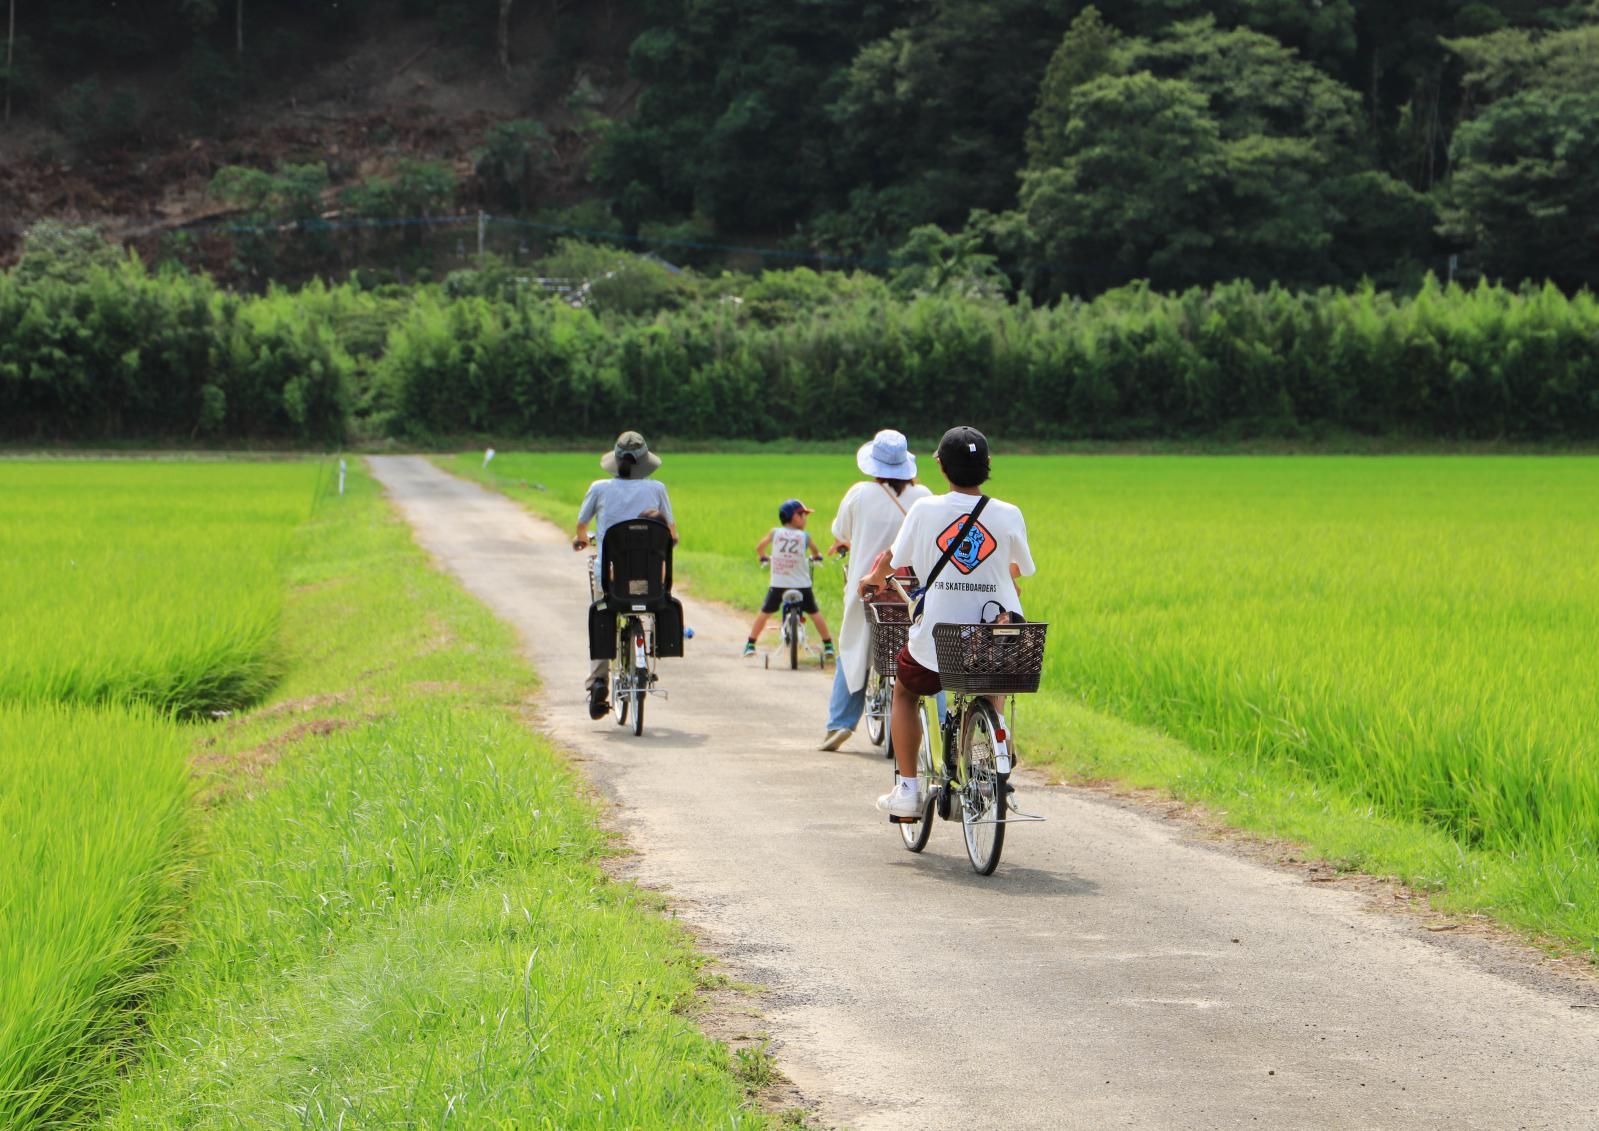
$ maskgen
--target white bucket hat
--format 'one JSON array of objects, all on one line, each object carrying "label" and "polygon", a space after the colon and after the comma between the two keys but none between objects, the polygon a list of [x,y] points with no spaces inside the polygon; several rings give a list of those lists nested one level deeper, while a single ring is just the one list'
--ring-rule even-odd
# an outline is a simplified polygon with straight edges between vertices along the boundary
[{"label": "white bucket hat", "polygon": [[877,478],[908,480],[914,479],[917,474],[916,458],[908,449],[908,442],[905,436],[897,430],[886,429],[877,433],[872,440],[861,446],[857,453],[857,465],[864,474]]}]

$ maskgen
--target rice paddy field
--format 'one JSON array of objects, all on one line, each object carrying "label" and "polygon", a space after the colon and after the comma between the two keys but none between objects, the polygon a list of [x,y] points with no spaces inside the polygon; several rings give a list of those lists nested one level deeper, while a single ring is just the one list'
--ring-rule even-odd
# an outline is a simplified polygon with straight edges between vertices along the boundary
[{"label": "rice paddy field", "polygon": [[[1007,457],[999,451],[990,491],[1023,507],[1040,573],[1023,588],[1027,614],[1052,623],[1044,690],[1024,707],[1023,739],[1030,756],[1072,776],[1163,787],[1255,831],[1293,838],[1345,865],[1396,876],[1433,892],[1442,907],[1488,911],[1523,929],[1599,957],[1599,684],[1591,676],[1599,636],[1599,461],[1578,457]],[[682,536],[678,571],[699,593],[753,610],[766,584],[752,550],[783,499],[796,495],[818,510],[811,528],[824,545],[836,500],[857,476],[850,455],[668,454],[659,476],[670,488]],[[480,453],[445,459],[448,469],[492,483],[566,526],[598,468],[593,454],[500,454],[485,471]],[[825,613],[837,614],[842,579],[836,570],[817,582]],[[924,476],[940,487],[936,464],[925,460]]]},{"label": "rice paddy field", "polygon": [[38,462],[0,463],[0,681],[0,700],[78,703],[137,701],[185,715],[249,704],[273,685],[280,664],[275,636],[283,598],[280,569],[295,528],[309,517],[327,470],[313,463]]},{"label": "rice paddy field", "polygon": [[768,1125],[743,1076],[764,1068],[758,1053],[735,1058],[694,1024],[695,992],[714,976],[652,897],[608,880],[599,863],[614,850],[566,762],[518,714],[533,680],[508,629],[429,564],[370,478],[353,466],[347,496],[330,493],[325,467],[311,463],[0,463],[0,1042],[0,1127],[249,1128],[476,1126],[730,1128]]},{"label": "rice paddy field", "polygon": [[81,1107],[128,1059],[139,1005],[177,922],[190,828],[191,783],[181,717],[243,706],[268,690],[281,663],[275,642],[283,595],[280,572],[292,532],[310,515],[322,474],[316,465],[0,462],[0,829],[0,1058],[0,1126],[55,1123]]}]

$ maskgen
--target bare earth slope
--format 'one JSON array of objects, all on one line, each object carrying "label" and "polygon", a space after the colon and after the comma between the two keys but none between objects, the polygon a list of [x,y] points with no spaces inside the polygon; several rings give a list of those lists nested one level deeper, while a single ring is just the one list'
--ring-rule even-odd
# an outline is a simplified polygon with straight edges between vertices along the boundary
[{"label": "bare earth slope", "polygon": [[670,890],[679,909],[744,976],[770,986],[767,1017],[778,1062],[828,1122],[856,1127],[1599,1127],[1599,1007],[1491,970],[1458,949],[1438,945],[1412,922],[1371,913],[1360,894],[1326,888],[1186,840],[1170,826],[1079,792],[1024,783],[1022,804],[1050,821],[1012,830],[998,874],[983,880],[969,872],[956,825],[939,823],[924,857],[910,856],[870,802],[889,782],[888,766],[877,754],[816,752],[828,683],[817,674],[763,669],[736,656],[747,626],[721,610],[686,601],[696,635],[685,660],[662,662],[669,701],[651,701],[644,738],[586,717],[579,693],[586,667],[584,572],[561,532],[481,488],[449,477],[418,457],[373,458],[372,466],[435,557],[520,632],[546,683],[545,722],[615,802],[640,853],[640,880]]}]

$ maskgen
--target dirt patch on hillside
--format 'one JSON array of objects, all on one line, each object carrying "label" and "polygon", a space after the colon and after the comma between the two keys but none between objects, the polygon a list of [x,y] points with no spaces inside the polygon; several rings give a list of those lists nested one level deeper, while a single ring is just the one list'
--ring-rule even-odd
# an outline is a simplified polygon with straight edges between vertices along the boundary
[{"label": "dirt patch on hillside", "polygon": [[[446,35],[430,20],[380,20],[335,44],[315,43],[297,72],[275,76],[270,86],[229,113],[223,126],[209,131],[195,125],[176,59],[146,70],[60,75],[56,86],[0,136],[0,267],[15,259],[23,229],[42,218],[97,225],[111,238],[130,243],[148,257],[158,252],[162,235],[188,229],[200,246],[185,253],[225,275],[230,260],[223,238],[205,231],[238,216],[236,209],[206,194],[215,173],[228,164],[268,169],[287,163],[326,162],[335,186],[326,203],[334,210],[338,188],[390,172],[403,159],[447,162],[462,183],[461,208],[476,207],[483,196],[474,176],[476,152],[493,123],[516,118],[539,119],[554,136],[556,161],[547,186],[548,204],[561,205],[590,194],[585,175],[594,133],[586,127],[592,114],[614,119],[629,114],[641,87],[626,72],[625,57],[640,19],[609,4],[552,10],[528,2],[515,8],[510,70],[501,70],[486,47]],[[135,138],[87,151],[74,148],[54,126],[52,103],[67,85],[90,77],[135,93],[147,112]]]}]

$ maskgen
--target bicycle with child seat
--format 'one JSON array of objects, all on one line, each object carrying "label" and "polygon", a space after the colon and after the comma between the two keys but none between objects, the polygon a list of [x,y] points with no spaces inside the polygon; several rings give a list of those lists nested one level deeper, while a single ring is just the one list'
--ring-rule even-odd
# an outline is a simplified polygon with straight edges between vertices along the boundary
[{"label": "bicycle with child seat", "polygon": [[611,664],[611,691],[613,712],[618,725],[627,726],[631,714],[634,735],[639,737],[643,733],[645,701],[651,693],[665,694],[656,690],[655,655],[653,645],[653,617],[648,614],[639,614],[620,619],[616,655]]},{"label": "bicycle with child seat", "polygon": [[[666,694],[657,688],[656,658],[654,645],[654,617],[648,613],[635,613],[618,619],[617,644],[610,666],[609,678],[611,705],[617,725],[626,726],[631,718],[634,736],[641,736],[643,731],[646,698],[651,694]],[[598,601],[602,593],[597,578],[597,556],[589,556],[589,575],[592,600]]]},{"label": "bicycle with child seat", "polygon": [[917,773],[925,800],[923,812],[917,817],[892,817],[908,851],[920,853],[929,841],[934,814],[943,820],[960,819],[969,862],[978,875],[991,875],[998,866],[1009,824],[1044,820],[1041,816],[1024,813],[1016,806],[1010,776],[1015,766],[1014,743],[1003,714],[1006,698],[1038,690],[1048,624],[1036,622],[970,624],[936,624],[932,630],[939,661],[940,678],[950,704],[939,726],[941,758],[934,758],[930,714],[925,700],[917,700],[922,719],[922,740],[917,753]]}]

